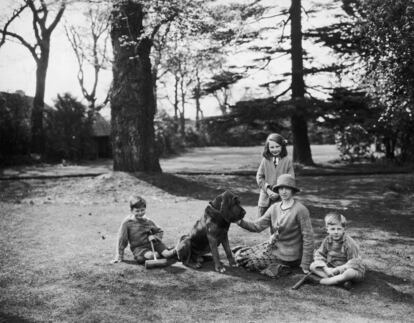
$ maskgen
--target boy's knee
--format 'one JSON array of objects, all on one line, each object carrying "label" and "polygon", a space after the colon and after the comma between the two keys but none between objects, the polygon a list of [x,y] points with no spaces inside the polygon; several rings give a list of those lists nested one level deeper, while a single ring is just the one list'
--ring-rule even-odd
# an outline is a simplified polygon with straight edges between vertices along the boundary
[{"label": "boy's knee", "polygon": [[135,258],[136,262],[140,265],[144,265],[146,260],[147,259],[143,256],[135,256]]},{"label": "boy's knee", "polygon": [[155,256],[156,258],[160,258],[160,256],[158,252],[156,250],[155,253],[151,252],[153,251],[149,251],[144,254],[144,259],[147,260],[153,260],[154,258],[154,254]]},{"label": "boy's knee", "polygon": [[170,250],[168,249],[166,249],[161,252],[163,253],[161,253],[164,258],[172,258],[177,257],[177,252],[175,248]]},{"label": "boy's knee", "polygon": [[347,280],[351,280],[355,282],[358,282],[363,280],[364,278],[364,274],[354,269],[350,268],[348,268],[343,274],[343,275]]}]

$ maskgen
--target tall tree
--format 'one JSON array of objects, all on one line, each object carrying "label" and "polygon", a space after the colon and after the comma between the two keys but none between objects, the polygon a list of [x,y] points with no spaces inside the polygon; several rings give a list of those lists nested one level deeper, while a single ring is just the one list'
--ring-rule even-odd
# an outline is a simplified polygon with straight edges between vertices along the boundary
[{"label": "tall tree", "polygon": [[303,60],[302,35],[301,12],[302,11],[301,0],[292,0],[290,11],[291,27],[291,67],[292,77],[291,82],[292,100],[295,106],[291,119],[291,124],[293,136],[293,160],[308,165],[312,165],[313,163],[308,134],[306,114],[306,105],[304,103],[305,88]]},{"label": "tall tree", "polygon": [[150,55],[155,36],[173,21],[177,20],[186,28],[186,18],[200,12],[203,5],[201,1],[166,1],[115,0],[113,5],[111,27],[111,37],[114,56],[113,63],[113,87],[111,97],[111,112],[114,170],[131,171],[160,172],[161,169],[154,142],[154,118],[156,107],[154,92],[154,85]]},{"label": "tall tree", "polygon": [[[0,47],[8,40],[14,39],[29,50],[36,63],[36,88],[33,103],[31,133],[31,146],[32,152],[44,154],[44,136],[43,121],[44,101],[47,71],[49,62],[51,36],[56,27],[61,19],[65,9],[65,1],[59,1],[59,5],[55,17],[48,26],[48,20],[50,12],[48,5],[45,1],[28,0],[24,0],[22,5],[17,10],[16,9],[0,31],[1,36]],[[30,10],[32,17],[32,24],[35,40],[34,45],[20,34],[10,30],[10,27],[22,12]]]}]

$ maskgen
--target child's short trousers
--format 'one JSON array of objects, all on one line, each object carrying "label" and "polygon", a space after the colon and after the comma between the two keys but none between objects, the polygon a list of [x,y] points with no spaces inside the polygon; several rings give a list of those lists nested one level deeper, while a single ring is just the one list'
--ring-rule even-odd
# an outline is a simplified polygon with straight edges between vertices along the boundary
[{"label": "child's short trousers", "polygon": [[[363,280],[365,276],[365,272],[366,270],[365,266],[361,260],[359,259],[350,259],[346,264],[346,268],[343,269],[341,273],[342,273],[347,269],[352,269],[356,271],[357,273],[356,277],[353,278],[353,281],[358,282]],[[322,264],[317,263],[319,264],[314,268],[322,268],[324,264],[320,263]],[[327,264],[329,268],[334,268],[337,266],[333,266],[333,265],[329,263]]]},{"label": "child's short trousers", "polygon": [[[147,244],[142,245],[133,249],[132,252],[134,256],[135,259],[139,262],[141,262],[144,258],[144,254],[149,251],[152,252],[151,244],[147,242]],[[155,251],[159,253],[161,256],[161,254],[164,250],[168,249],[166,245],[163,242],[159,241],[155,241],[153,242]]]}]

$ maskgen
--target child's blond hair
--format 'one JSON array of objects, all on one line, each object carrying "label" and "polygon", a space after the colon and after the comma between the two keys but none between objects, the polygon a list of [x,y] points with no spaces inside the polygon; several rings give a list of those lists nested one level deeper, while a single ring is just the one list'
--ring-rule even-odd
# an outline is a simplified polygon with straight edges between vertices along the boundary
[{"label": "child's blond hair", "polygon": [[330,212],[325,216],[324,221],[325,219],[325,224],[326,226],[331,225],[336,225],[341,224],[344,228],[346,224],[346,219],[342,214],[335,212]]}]

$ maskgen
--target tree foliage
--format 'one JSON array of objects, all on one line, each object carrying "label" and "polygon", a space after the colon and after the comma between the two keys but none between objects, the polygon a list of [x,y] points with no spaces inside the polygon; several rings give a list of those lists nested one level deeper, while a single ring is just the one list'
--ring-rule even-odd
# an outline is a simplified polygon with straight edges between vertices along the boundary
[{"label": "tree foliage", "polygon": [[376,121],[375,128],[376,133],[383,142],[386,149],[387,157],[394,158],[397,154],[400,161],[414,160],[414,56],[414,3],[409,0],[369,0],[352,1],[348,0],[345,4],[356,23],[354,29],[360,46],[359,53],[364,64],[363,84],[368,94],[371,98],[370,108],[377,108],[381,110]]},{"label": "tree foliage", "polygon": [[30,149],[30,115],[31,108],[29,107],[29,103],[25,95],[4,93],[2,91],[0,94],[0,164],[5,164],[8,160],[12,159],[12,156],[28,156]]},{"label": "tree foliage", "polygon": [[92,136],[92,115],[88,113],[87,108],[80,102],[70,94],[59,95],[55,101],[55,110],[49,110],[47,114],[46,123],[46,153],[49,158],[60,160],[65,159],[73,161],[77,161],[89,157],[92,151],[91,146],[93,145]]}]

